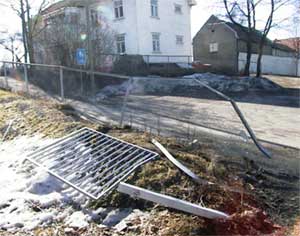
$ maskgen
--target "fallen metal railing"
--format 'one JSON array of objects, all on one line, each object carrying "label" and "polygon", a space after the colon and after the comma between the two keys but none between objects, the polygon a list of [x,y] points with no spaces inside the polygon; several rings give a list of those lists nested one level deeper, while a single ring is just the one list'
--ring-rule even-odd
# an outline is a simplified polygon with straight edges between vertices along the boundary
[{"label": "fallen metal railing", "polygon": [[127,194],[133,197],[151,201],[162,205],[189,213],[208,218],[221,218],[226,219],[230,216],[222,212],[200,206],[169,196],[157,193],[141,188],[127,184],[122,182],[139,167],[159,157],[157,153],[151,151],[88,128],[84,128],[70,134],[65,137],[35,151],[27,156],[25,160],[29,161],[33,164],[41,168],[64,183],[95,201],[117,189],[119,192]]},{"label": "fallen metal railing", "polygon": [[139,167],[159,156],[157,153],[139,147],[93,130],[88,128],[84,128],[48,146],[37,150],[26,157],[28,161],[42,168],[50,174],[87,196],[95,200],[99,199],[103,196],[111,192],[123,180]]},{"label": "fallen metal railing", "polygon": [[118,187],[118,191],[129,195],[133,197],[134,198],[138,198],[146,200],[157,203],[161,205],[182,211],[196,215],[211,219],[225,219],[229,218],[229,216],[223,212],[212,209],[207,208],[179,199],[161,194],[134,186],[124,183],[120,183]]},{"label": "fallen metal railing", "polygon": [[224,99],[230,102],[235,111],[240,119],[242,123],[246,129],[251,138],[256,146],[266,157],[271,158],[271,156],[269,152],[259,143],[256,137],[256,136],[248,123],[246,119],[239,108],[235,101],[231,98],[227,96],[219,91],[204,83],[200,81],[198,80],[200,79],[194,79],[194,81],[195,81],[215,94]]}]

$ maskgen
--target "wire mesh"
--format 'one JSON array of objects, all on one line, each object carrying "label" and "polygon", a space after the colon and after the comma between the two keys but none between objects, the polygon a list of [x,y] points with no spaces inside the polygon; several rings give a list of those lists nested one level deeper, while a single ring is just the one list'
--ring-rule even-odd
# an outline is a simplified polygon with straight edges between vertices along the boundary
[{"label": "wire mesh", "polygon": [[64,138],[45,147],[43,147],[28,155],[27,159],[34,164],[44,168],[51,174],[70,186],[76,189],[92,199],[96,200],[109,193],[117,187],[118,183],[122,181],[139,167],[159,156],[157,153],[151,151],[87,128],[84,128],[69,135]]},{"label": "wire mesh", "polygon": [[[54,96],[72,106],[78,111],[95,120],[109,124],[122,125],[128,125],[139,130],[161,135],[192,141],[196,133],[213,134],[217,137],[224,135],[229,139],[238,140],[254,145],[240,119],[229,101],[221,98],[208,89],[202,86],[191,77],[172,78],[160,77],[132,77],[113,74],[93,72],[56,66],[52,67],[37,65],[26,65],[27,69],[30,95],[36,90],[31,86],[37,86],[48,95]],[[230,96],[233,90],[233,97],[243,97],[239,100],[244,101],[243,94],[235,91],[246,85],[241,83],[235,79],[207,73],[200,76],[202,81]],[[24,68],[20,63],[17,69],[19,76],[13,76],[14,70],[7,68],[10,88],[26,91],[26,78]],[[248,103],[243,102],[239,104],[241,109],[245,114],[246,119],[255,132],[260,130],[264,127],[256,126],[256,118],[253,114],[253,109],[258,112],[251,103],[253,99]],[[264,137],[265,132],[258,132],[258,139]]]}]

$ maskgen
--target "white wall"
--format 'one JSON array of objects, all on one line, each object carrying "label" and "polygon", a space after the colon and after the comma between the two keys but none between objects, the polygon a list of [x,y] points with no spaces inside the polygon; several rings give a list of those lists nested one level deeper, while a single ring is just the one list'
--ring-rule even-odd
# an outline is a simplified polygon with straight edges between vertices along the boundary
[{"label": "white wall", "polygon": [[107,25],[114,30],[116,34],[125,34],[126,52],[128,54],[137,54],[138,50],[138,38],[136,28],[136,0],[123,0],[123,4],[124,18],[120,19],[115,19],[113,0],[102,0],[102,1],[92,6],[92,8],[96,9],[101,12],[101,13],[105,18]]},{"label": "white wall", "polygon": [[[268,74],[283,75],[296,76],[300,76],[300,61],[295,58],[291,57],[282,57],[266,55],[263,55],[262,60],[262,73]],[[246,53],[239,53],[239,71],[243,71],[246,61]],[[256,69],[257,63],[256,63],[258,55],[257,54],[253,54],[251,58],[251,64],[250,69],[251,73],[256,73]],[[298,71],[297,69],[298,66]]]},{"label": "white wall", "polygon": [[[129,54],[152,55],[192,55],[191,23],[191,8],[188,4],[188,0],[158,0],[159,12],[159,18],[155,18],[151,17],[151,10],[150,6],[151,0],[123,0],[124,12],[124,19],[115,19],[114,13],[113,2],[112,0],[103,0],[92,7],[102,12],[102,14],[106,16],[108,23],[117,34],[125,34],[126,44],[126,53]],[[161,53],[159,54],[152,52],[152,32],[160,33]],[[176,35],[180,35],[184,36],[184,45],[176,45]],[[174,3],[182,5],[182,14],[176,14],[174,10],[175,6]]]},{"label": "white wall", "polygon": [[[191,8],[188,4],[188,0],[158,0],[158,18],[151,17],[151,10],[150,6],[151,0],[137,0],[137,15],[139,44],[139,54],[150,55],[157,54],[152,52],[152,32],[160,33],[161,53],[163,55],[192,55],[191,23]],[[176,35],[184,35],[184,45],[176,45]],[[182,14],[176,14],[174,10],[176,4],[182,5]]]}]

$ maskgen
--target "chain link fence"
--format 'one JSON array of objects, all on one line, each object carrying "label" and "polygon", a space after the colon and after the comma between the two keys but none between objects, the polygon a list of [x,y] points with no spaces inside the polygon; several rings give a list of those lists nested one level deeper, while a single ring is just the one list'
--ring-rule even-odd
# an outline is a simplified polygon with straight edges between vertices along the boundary
[{"label": "chain link fence", "polygon": [[[52,65],[29,64],[2,62],[0,83],[0,87],[34,96],[48,96],[69,104],[83,114],[100,122],[123,126],[127,126],[156,135],[161,135],[183,140],[189,143],[196,143],[200,140],[218,143],[225,149],[230,149],[230,143],[240,147],[240,152],[244,153],[243,149],[248,145],[253,149],[259,149],[258,155],[262,157],[271,155],[261,144],[261,140],[257,139],[246,119],[233,101],[224,94],[229,94],[233,91],[239,91],[241,86],[246,86],[238,81],[235,85],[223,79],[222,83],[214,78],[213,74],[205,74],[201,77],[190,76],[178,78],[146,77],[133,77],[110,73],[96,72]],[[219,96],[218,91],[222,91],[224,96]],[[218,90],[214,91],[208,88],[214,88]]]}]

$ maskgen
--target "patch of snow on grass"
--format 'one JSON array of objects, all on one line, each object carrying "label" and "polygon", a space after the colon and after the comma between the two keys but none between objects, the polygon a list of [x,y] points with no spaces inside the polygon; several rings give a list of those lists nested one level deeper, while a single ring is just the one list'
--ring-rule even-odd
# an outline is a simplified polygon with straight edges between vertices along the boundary
[{"label": "patch of snow on grass", "polygon": [[66,190],[70,191],[70,189],[66,189],[62,182],[46,173],[45,171],[35,167],[28,162],[24,162],[26,153],[33,151],[37,148],[49,144],[55,140],[45,139],[36,136],[34,137],[22,137],[0,144],[0,187],[1,191],[0,200],[0,228],[8,230],[16,230],[20,228],[23,230],[31,230],[37,227],[48,225],[59,220],[63,220],[73,212],[68,210],[64,215],[64,209],[70,201],[70,196],[66,194]]},{"label": "patch of snow on grass", "polygon": [[76,211],[78,212],[75,212],[66,219],[66,223],[69,227],[78,228],[80,229],[83,228],[87,227],[90,224],[87,222],[91,221],[91,217],[87,215],[80,211]]}]

